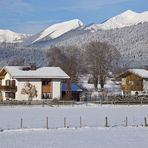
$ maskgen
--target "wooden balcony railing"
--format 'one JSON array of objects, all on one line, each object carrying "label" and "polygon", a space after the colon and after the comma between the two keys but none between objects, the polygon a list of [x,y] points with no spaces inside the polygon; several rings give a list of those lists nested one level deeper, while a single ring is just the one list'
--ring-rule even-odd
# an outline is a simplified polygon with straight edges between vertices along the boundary
[{"label": "wooden balcony railing", "polygon": [[52,93],[52,86],[50,85],[42,85],[42,92],[45,93]]},{"label": "wooden balcony railing", "polygon": [[17,87],[15,86],[2,86],[1,84],[0,89],[0,91],[17,91]]}]

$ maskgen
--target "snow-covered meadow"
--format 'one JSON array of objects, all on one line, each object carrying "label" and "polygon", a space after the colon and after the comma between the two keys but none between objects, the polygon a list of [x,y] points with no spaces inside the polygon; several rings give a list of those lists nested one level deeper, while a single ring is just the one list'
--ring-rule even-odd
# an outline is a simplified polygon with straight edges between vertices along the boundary
[{"label": "snow-covered meadow", "polygon": [[0,148],[147,148],[148,146],[148,139],[147,141],[148,133],[148,128],[144,128],[128,127],[126,128],[85,128],[74,130],[76,129],[61,129],[57,130],[53,129],[54,130],[36,129],[26,130],[6,131],[2,133],[0,133]]},{"label": "snow-covered meadow", "polygon": [[[40,106],[0,106],[0,129],[4,129],[4,131],[0,133],[0,148],[70,148],[83,148],[81,147],[90,148],[90,147],[97,148],[133,148],[147,148],[148,142],[146,137],[148,137],[148,127],[144,127],[144,117],[148,117],[148,105],[135,105],[131,106],[119,105],[97,105],[87,104],[89,105],[62,106],[58,107]],[[107,115],[110,127],[104,127],[105,119]],[[67,120],[67,126],[70,128],[64,128],[64,116]],[[23,129],[20,129],[20,121],[21,117],[23,120]],[[49,129],[46,129],[46,117],[48,117],[49,121],[48,123]],[[125,118],[128,117],[128,125],[129,126],[125,127]],[[80,128],[80,115],[82,118],[82,128]]]},{"label": "snow-covered meadow", "polygon": [[23,120],[23,128],[45,128],[46,126],[46,117],[48,117],[49,123],[49,128],[62,128],[64,125],[64,117],[66,117],[67,121],[67,126],[76,128],[79,127],[80,115],[82,118],[82,125],[85,127],[103,127],[105,122],[105,118],[107,115],[108,119],[109,125],[113,127],[118,126],[116,127],[124,126],[125,124],[125,118],[128,117],[128,125],[131,126],[144,125],[144,117],[148,117],[148,106],[146,105],[141,106],[141,105],[126,106],[118,105],[97,105],[90,104],[86,105],[82,105],[66,106],[55,107],[43,106],[45,107],[39,106],[1,106],[0,109],[0,128],[3,129],[16,129],[20,128],[20,123],[21,117]]}]

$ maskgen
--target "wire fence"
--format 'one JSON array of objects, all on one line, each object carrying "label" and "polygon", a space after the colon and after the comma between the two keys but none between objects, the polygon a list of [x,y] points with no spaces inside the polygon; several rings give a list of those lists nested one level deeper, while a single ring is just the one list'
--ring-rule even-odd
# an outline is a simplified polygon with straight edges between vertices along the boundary
[{"label": "wire fence", "polygon": [[[81,115],[77,121],[77,124],[72,124],[71,126],[70,120],[66,117],[63,118],[63,121],[61,121],[62,124],[57,125],[59,126],[50,125],[50,122],[49,117],[47,117],[43,120],[36,120],[34,123],[34,119],[26,120],[24,118],[20,118],[20,120],[18,120],[18,122],[14,127],[9,124],[10,125],[6,128],[1,128],[0,126],[0,132],[3,132],[5,130],[9,130],[26,129],[35,129],[40,128],[49,129],[70,128],[75,128],[96,127],[102,127],[106,128],[111,127],[148,127],[147,117],[143,117],[142,121],[140,121],[136,122],[134,119],[132,123],[130,120],[127,116],[119,123],[119,122],[115,124],[112,124],[112,122],[110,122],[110,118],[107,116],[105,116],[103,121],[101,122],[104,124],[93,125],[95,126],[89,125],[89,124]],[[36,123],[37,121],[38,123],[38,124]]]},{"label": "wire fence", "polygon": [[44,105],[42,106],[47,105],[51,106],[56,105],[58,106],[63,105],[71,105],[71,106],[84,104],[87,105],[89,103],[101,105],[105,104],[118,105],[118,104],[121,105],[130,105],[139,104],[143,105],[144,104],[148,104],[148,100],[147,98],[145,99],[141,98],[143,99],[120,99],[122,100],[113,99],[105,100],[101,99],[99,100],[95,99],[84,101],[85,100],[80,101],[70,100],[55,100],[57,101],[53,100],[40,100],[24,101],[19,101],[15,100],[3,101],[0,102],[0,105]]}]

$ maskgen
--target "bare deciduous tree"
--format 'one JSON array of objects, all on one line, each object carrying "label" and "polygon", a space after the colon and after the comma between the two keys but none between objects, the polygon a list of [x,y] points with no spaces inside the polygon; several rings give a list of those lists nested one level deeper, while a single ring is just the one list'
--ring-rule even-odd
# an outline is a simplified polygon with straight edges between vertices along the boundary
[{"label": "bare deciduous tree", "polygon": [[116,63],[120,56],[120,54],[117,49],[113,46],[108,44],[105,42],[92,42],[88,44],[86,48],[86,55],[89,68],[90,69],[93,76],[93,81],[95,89],[97,90],[98,86],[98,81],[100,85],[103,90],[105,83],[108,72],[112,70],[113,65]]},{"label": "bare deciduous tree", "polygon": [[48,65],[51,66],[56,66],[60,67],[71,77],[71,81],[73,82],[77,82],[78,80],[79,63],[79,59],[80,53],[79,49],[73,46],[68,46],[70,47],[54,47],[50,48],[49,53],[47,55],[47,59],[48,57],[49,61]]},{"label": "bare deciduous tree", "polygon": [[65,58],[65,56],[61,49],[63,47],[54,47],[54,46],[50,48],[47,54],[48,64],[47,62],[48,66],[53,66],[58,67],[56,66],[63,67],[63,62],[62,62]]}]

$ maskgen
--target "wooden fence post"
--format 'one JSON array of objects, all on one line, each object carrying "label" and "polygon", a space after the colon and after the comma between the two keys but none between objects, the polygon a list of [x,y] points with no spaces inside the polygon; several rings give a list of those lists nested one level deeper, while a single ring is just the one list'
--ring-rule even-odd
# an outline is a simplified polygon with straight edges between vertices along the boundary
[{"label": "wooden fence post", "polygon": [[80,128],[82,128],[82,117],[80,115]]},{"label": "wooden fence post", "polygon": [[46,128],[48,129],[49,128],[48,125],[48,117],[46,117]]},{"label": "wooden fence post", "polygon": [[109,127],[108,121],[108,117],[105,117],[105,127]]},{"label": "wooden fence post", "polygon": [[125,120],[125,127],[129,126],[128,125],[128,117],[126,117]]},{"label": "wooden fence post", "polygon": [[129,99],[128,101],[128,107],[130,104]]},{"label": "wooden fence post", "polygon": [[143,105],[143,98],[141,98],[140,101],[141,101],[141,105]]},{"label": "wooden fence post", "polygon": [[23,119],[21,117],[20,124],[20,128],[23,128]]},{"label": "wooden fence post", "polygon": [[100,104],[102,107],[102,97],[100,100]]},{"label": "wooden fence post", "polygon": [[64,128],[66,128],[67,127],[66,118],[65,116],[64,118]]},{"label": "wooden fence post", "polygon": [[144,119],[144,126],[147,127],[148,126],[147,122],[147,118],[145,116]]}]

